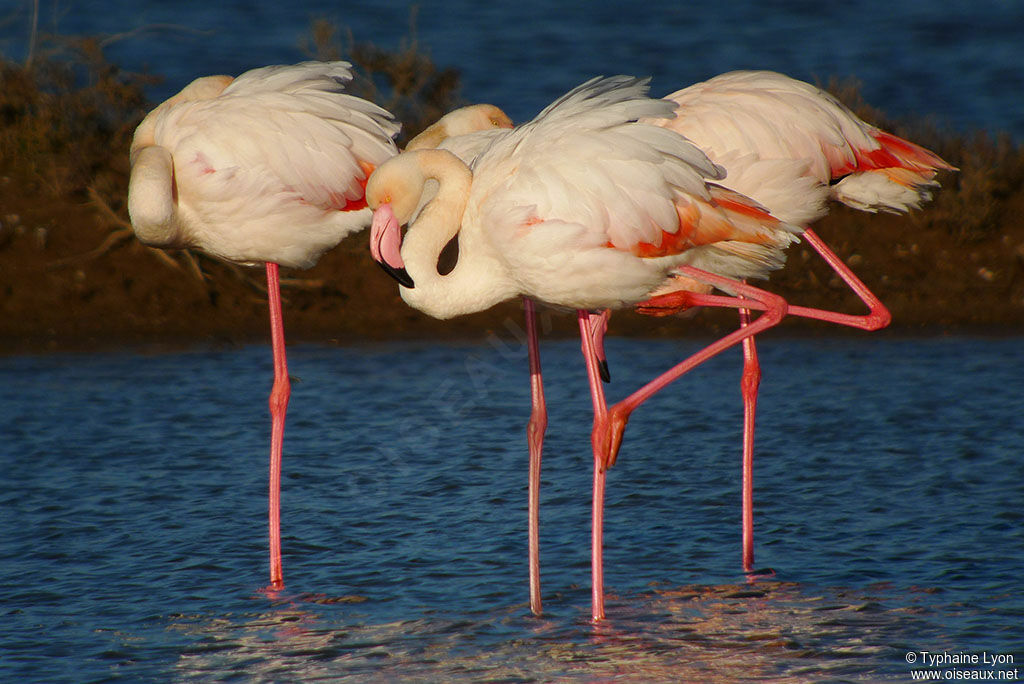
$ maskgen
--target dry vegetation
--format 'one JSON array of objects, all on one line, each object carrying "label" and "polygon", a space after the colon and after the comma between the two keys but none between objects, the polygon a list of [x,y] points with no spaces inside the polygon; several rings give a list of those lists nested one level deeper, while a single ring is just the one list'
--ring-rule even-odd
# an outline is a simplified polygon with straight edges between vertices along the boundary
[{"label": "dry vegetation", "polygon": [[[147,78],[126,72],[105,60],[99,40],[49,38],[31,64],[0,63],[0,350],[11,352],[137,344],[237,343],[265,338],[266,324],[261,272],[232,267],[198,255],[165,255],[137,244],[126,228],[127,151],[133,129],[150,105],[144,95]],[[859,100],[856,84],[834,82],[826,86],[869,120],[927,146],[961,169],[958,174],[945,174],[935,202],[911,216],[873,216],[838,208],[817,229],[893,310],[895,331],[926,332],[946,331],[1021,332],[1024,319],[1024,150],[1005,136],[955,134],[935,127],[891,121]],[[292,340],[320,341],[449,335],[478,336],[518,319],[517,304],[447,323],[435,322],[400,304],[393,283],[365,257],[365,234],[346,241],[311,271],[292,273],[285,296],[287,325]],[[353,89],[397,113],[407,137],[460,103],[458,71],[436,67],[416,42],[415,33],[394,53],[352,39],[340,40],[332,24],[315,22],[305,49],[313,58],[348,58],[361,74]],[[857,301],[817,257],[798,247],[785,270],[772,279],[772,288],[797,303],[860,311]],[[651,319],[627,313],[614,317],[614,333],[672,335],[734,326],[733,314],[703,311],[691,320]],[[836,332],[823,324],[787,322],[779,330]],[[571,318],[556,316],[556,331],[571,331]]]}]

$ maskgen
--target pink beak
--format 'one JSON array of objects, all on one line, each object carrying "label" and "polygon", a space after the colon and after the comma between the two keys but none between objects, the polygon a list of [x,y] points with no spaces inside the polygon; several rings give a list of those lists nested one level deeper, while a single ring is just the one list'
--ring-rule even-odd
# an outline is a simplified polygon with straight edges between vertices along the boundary
[{"label": "pink beak", "polygon": [[370,249],[372,258],[391,276],[402,285],[410,289],[414,287],[414,282],[406,270],[400,252],[402,240],[401,229],[390,205],[386,203],[381,205],[374,211],[370,236]]}]

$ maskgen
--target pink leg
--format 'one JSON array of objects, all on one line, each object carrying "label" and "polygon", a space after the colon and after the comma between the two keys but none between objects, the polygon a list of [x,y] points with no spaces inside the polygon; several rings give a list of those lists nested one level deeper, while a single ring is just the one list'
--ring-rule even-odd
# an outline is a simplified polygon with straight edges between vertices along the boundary
[{"label": "pink leg", "polygon": [[266,268],[272,345],[274,358],[274,381],[269,400],[269,405],[272,421],[269,485],[270,587],[278,590],[283,587],[280,528],[280,486],[283,434],[287,407],[290,396],[290,382],[287,369],[279,284],[279,269],[276,263],[267,263]]},{"label": "pink leg", "polygon": [[852,315],[799,306],[789,306],[788,314],[816,319],[871,331],[886,327],[891,322],[891,314],[883,304],[813,230],[807,228],[802,235],[869,308],[869,313],[862,316]]},{"label": "pink leg", "polygon": [[[542,601],[540,589],[539,552],[539,490],[544,436],[547,424],[547,415],[539,353],[535,306],[530,298],[523,298],[527,331],[531,389],[531,415],[527,429],[530,457],[529,466],[528,517],[528,540],[530,599],[531,612],[537,616],[542,615]],[[608,382],[607,364],[603,351],[603,339],[611,311],[606,311],[599,315],[587,316],[588,338],[591,342],[593,351],[587,358],[593,358],[601,378]]]},{"label": "pink leg", "polygon": [[592,433],[592,445],[594,456],[594,468],[592,502],[592,619],[596,622],[605,618],[603,595],[603,510],[606,470],[602,465],[600,446],[596,440],[597,436],[605,433],[608,428],[608,415],[599,368],[599,364],[594,342],[594,317],[589,312],[581,310],[577,312],[581,338],[581,346],[587,370],[594,410],[594,421]]},{"label": "pink leg", "polygon": [[528,543],[530,598],[531,613],[539,617],[542,613],[542,604],[540,588],[539,549],[539,497],[541,465],[544,436],[547,424],[547,414],[543,388],[537,335],[535,305],[528,297],[523,299],[524,304],[528,341],[532,409],[527,429],[529,452],[528,531]]},{"label": "pink leg", "polygon": [[[742,474],[742,554],[744,572],[753,573],[754,554],[753,545],[753,448],[757,394],[761,375],[753,336],[744,340],[744,370],[741,383],[744,406],[744,428]],[[807,229],[803,236],[869,308],[869,314],[859,316],[797,306],[788,306],[789,314],[827,321],[871,331],[883,328],[891,322],[891,315],[883,304],[813,230]],[[749,323],[749,315],[746,310],[740,309],[741,329]]]},{"label": "pink leg", "polygon": [[[741,388],[744,404],[744,430],[742,464],[742,559],[745,572],[753,572],[754,555],[753,548],[753,448],[757,395],[761,374],[753,336],[743,340],[744,358],[744,370],[741,382]],[[789,314],[827,321],[871,331],[883,328],[891,322],[891,315],[883,304],[813,230],[807,229],[803,236],[869,308],[869,314],[859,316],[791,305],[787,307]],[[749,325],[749,310],[740,309],[741,329]]]},{"label": "pink leg", "polygon": [[[754,337],[748,337],[743,340],[744,369],[741,382],[741,390],[744,406],[744,432],[742,450],[742,559],[744,571],[748,573],[753,571],[754,557],[753,534],[753,467],[755,423],[757,397],[761,374]],[[750,311],[746,309],[739,309],[741,330],[750,325]]]},{"label": "pink leg", "polygon": [[[757,394],[761,375],[753,336],[744,340],[744,369],[741,385],[744,407],[744,430],[742,468],[742,555],[744,572],[753,573],[754,554],[753,545],[753,447]],[[868,314],[859,316],[797,306],[788,306],[788,314],[813,318],[868,330],[875,330],[885,327],[891,320],[890,314],[881,302],[812,229],[807,229],[803,236],[870,309]],[[741,328],[746,326],[750,320],[748,311],[740,309]]]},{"label": "pink leg", "polygon": [[684,265],[679,271],[699,280],[738,293],[738,297],[685,293],[686,306],[720,306],[765,311],[760,317],[703,349],[648,383],[628,397],[608,409],[601,386],[593,344],[593,325],[587,312],[578,312],[583,352],[587,368],[595,414],[592,435],[592,443],[594,454],[594,476],[592,522],[592,619],[597,622],[605,617],[603,598],[603,504],[606,470],[615,462],[626,424],[633,410],[663,388],[693,368],[728,348],[778,323],[786,314],[786,302],[782,298],[749,285]]},{"label": "pink leg", "polygon": [[784,299],[761,289],[688,266],[680,266],[677,270],[696,279],[738,293],[738,297],[684,293],[687,306],[716,306],[765,311],[756,320],[711,344],[653,380],[609,409],[607,433],[599,438],[604,456],[604,468],[614,465],[621,442],[623,431],[631,413],[646,400],[693,368],[728,348],[777,324],[786,315],[787,305]]},{"label": "pink leg", "polygon": [[610,382],[610,372],[604,347],[604,340],[611,314],[611,310],[605,309],[601,313],[590,315],[589,320],[590,332],[592,339],[592,346],[597,363],[601,379],[605,382]]},{"label": "pink leg", "polygon": [[[757,395],[761,374],[756,352],[754,337],[744,339],[744,370],[741,383],[744,406],[744,429],[742,479],[742,558],[745,573],[753,572],[754,553],[753,548],[753,445]],[[869,314],[859,316],[797,306],[788,306],[788,314],[818,319],[867,330],[877,330],[889,324],[891,315],[881,302],[812,229],[807,229],[803,236],[869,308]],[[740,309],[741,328],[748,324],[749,316],[746,310]]]}]

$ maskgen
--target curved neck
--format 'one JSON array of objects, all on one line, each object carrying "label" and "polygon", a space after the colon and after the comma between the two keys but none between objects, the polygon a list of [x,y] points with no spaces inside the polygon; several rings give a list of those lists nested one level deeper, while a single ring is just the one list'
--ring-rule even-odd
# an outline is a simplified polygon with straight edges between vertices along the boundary
[{"label": "curved neck", "polygon": [[169,152],[163,147],[150,144],[134,151],[130,175],[128,199],[128,209],[134,231],[141,242],[154,247],[170,247],[179,246],[182,240],[177,207],[173,161]]},{"label": "curved neck", "polygon": [[[423,208],[416,219],[410,224],[401,249],[402,258],[415,284],[414,288],[401,288],[401,295],[407,303],[437,318],[446,318],[484,310],[517,294],[514,284],[477,222],[463,220],[474,178],[468,167],[454,155],[444,150],[421,150],[414,153],[424,181],[433,179],[438,183],[438,192]],[[443,249],[456,236],[458,241],[458,256],[454,267],[445,276],[438,273],[438,259]]]}]

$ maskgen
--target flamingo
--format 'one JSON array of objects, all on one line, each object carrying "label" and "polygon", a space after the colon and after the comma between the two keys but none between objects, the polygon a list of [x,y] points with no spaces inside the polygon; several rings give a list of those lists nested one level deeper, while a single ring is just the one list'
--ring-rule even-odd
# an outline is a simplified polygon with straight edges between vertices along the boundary
[{"label": "flamingo", "polygon": [[[675,104],[647,97],[647,80],[622,76],[589,80],[550,105],[529,123],[491,135],[469,166],[446,149],[410,150],[384,163],[372,175],[366,187],[366,203],[374,211],[370,240],[371,256],[400,282],[400,294],[407,304],[439,319],[480,311],[517,296],[576,312],[595,414],[591,439],[595,463],[592,511],[592,619],[604,619],[602,540],[605,464],[626,425],[609,422],[595,343],[601,334],[601,310],[632,307],[655,296],[687,290],[687,303],[762,310],[760,317],[651,381],[637,392],[650,396],[706,359],[779,322],[785,314],[785,300],[747,284],[740,279],[762,277],[782,264],[783,252],[800,228],[780,221],[753,200],[717,184],[725,173],[684,137],[640,119],[671,118]],[[440,256],[453,243],[458,246],[456,262],[440,269]],[[531,580],[531,609],[539,613],[540,603]],[[424,203],[423,195],[435,183],[437,191]],[[531,475],[540,468],[531,449]],[[708,294],[716,286],[729,296]],[[399,226],[409,224],[404,237]]]},{"label": "flamingo", "polygon": [[[677,91],[665,97],[676,104],[674,119],[655,119],[650,122],[681,133],[727,171],[720,184],[754,199],[783,221],[806,227],[826,215],[830,200],[867,212],[905,213],[930,200],[937,172],[955,168],[924,148],[867,124],[831,95],[807,83],[771,71],[735,71]],[[745,573],[755,573],[753,539],[753,447],[757,392],[761,375],[753,335],[743,340],[744,369],[741,382],[744,411],[744,435],[742,449],[742,560]],[[870,310],[864,316],[789,305],[787,314],[812,318],[871,331],[886,327],[892,318],[882,303],[809,226],[801,236],[817,251]],[[638,311],[660,316],[678,310],[669,295],[641,305]],[[740,309],[741,325],[747,325],[748,313]],[[626,414],[633,409],[625,404],[615,409]],[[616,454],[610,452],[608,466],[615,462]],[[793,183],[794,174],[802,180]]]},{"label": "flamingo", "polygon": [[494,105],[483,103],[463,107],[447,113],[439,120],[425,129],[407,143],[405,151],[451,145],[452,138],[460,138],[461,143],[454,143],[459,151],[471,157],[475,157],[487,137],[479,138],[471,134],[513,128],[513,122],[504,111]]},{"label": "flamingo", "polygon": [[[265,264],[275,379],[268,399],[272,422],[269,480],[270,589],[283,588],[280,530],[280,484],[283,432],[290,393],[280,296],[279,267],[308,268],[345,237],[368,226],[372,217],[364,201],[365,182],[372,170],[398,152],[393,139],[400,127],[388,112],[374,104],[343,92],[352,75],[350,63],[339,61],[270,66],[248,71],[235,78],[214,75],[197,79],[149,113],[138,126],[132,144],[128,208],[135,233],[142,243],[163,249],[197,248],[225,261],[245,265]],[[489,106],[453,111],[432,127],[442,137],[511,123],[499,109]]]},{"label": "flamingo", "polygon": [[[779,219],[805,227],[824,216],[833,201],[867,212],[905,213],[930,200],[937,171],[955,169],[928,150],[865,123],[832,96],[811,85],[771,71],[742,71],[727,73],[672,93],[664,98],[676,103],[675,118],[654,118],[648,122],[680,132],[726,170],[726,177],[717,182],[758,201]],[[761,375],[753,336],[743,339],[744,371],[740,382],[744,406],[744,436],[742,446],[742,561],[745,572],[755,575],[753,536],[753,447],[757,393]],[[788,305],[788,314],[819,319],[871,331],[885,327],[892,317],[881,302],[812,229],[806,228],[802,235],[870,309],[861,316]],[[532,463],[539,463],[546,417],[536,342],[536,326],[530,301],[526,309],[534,408],[528,429]],[[638,311],[649,315],[667,315],[686,308],[687,291],[660,296],[636,306]],[[608,322],[607,314],[592,322],[595,352],[599,357],[603,379],[609,379],[600,343]],[[531,551],[536,537],[535,486],[539,486],[539,474],[531,473]],[[618,421],[625,421],[640,402],[639,397],[612,407]],[[531,585],[539,581],[539,562],[531,560]],[[617,456],[617,448],[608,454],[604,467],[611,467]],[[741,327],[749,323],[749,312],[739,309]]]}]

